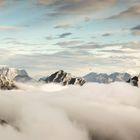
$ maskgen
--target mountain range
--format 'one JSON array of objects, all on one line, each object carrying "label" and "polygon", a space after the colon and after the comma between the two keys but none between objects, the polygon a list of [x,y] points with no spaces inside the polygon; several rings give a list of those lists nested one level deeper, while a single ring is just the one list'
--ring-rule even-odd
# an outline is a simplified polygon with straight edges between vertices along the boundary
[{"label": "mountain range", "polygon": [[127,82],[135,86],[137,86],[139,81],[137,80],[139,79],[136,75],[134,80],[133,77],[128,73],[123,73],[115,72],[110,74],[102,73],[98,73],[92,72],[82,77],[78,77],[74,76],[73,75],[62,70],[60,70],[50,75],[47,75],[43,77],[38,80],[35,80],[31,77],[30,77],[26,71],[26,70],[6,67],[0,69],[0,81],[1,81],[0,85],[1,87],[4,80],[5,78],[5,84],[8,80],[9,83],[18,82],[35,82],[54,83],[59,83],[63,85],[83,85],[87,82],[93,82],[102,83],[106,84],[118,81],[123,82]]},{"label": "mountain range", "polygon": [[110,74],[102,73],[98,73],[92,72],[88,74],[83,77],[87,82],[91,82],[104,83],[109,83],[119,81],[125,82],[129,80],[132,76],[130,74],[126,73],[122,73],[116,72]]}]

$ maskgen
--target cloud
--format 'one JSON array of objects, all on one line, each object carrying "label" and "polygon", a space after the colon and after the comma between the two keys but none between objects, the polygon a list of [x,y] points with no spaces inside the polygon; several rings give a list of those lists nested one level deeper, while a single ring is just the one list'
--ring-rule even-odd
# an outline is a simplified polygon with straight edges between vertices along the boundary
[{"label": "cloud", "polygon": [[4,26],[0,25],[0,30],[16,30],[20,28],[16,26]]},{"label": "cloud", "polygon": [[85,22],[89,22],[91,19],[89,17],[85,17]]},{"label": "cloud", "polygon": [[134,27],[133,26],[132,30],[140,30],[140,25],[138,25]]},{"label": "cloud", "polygon": [[61,34],[60,33],[59,38],[64,38],[69,36],[73,34],[69,32],[66,33]]},{"label": "cloud", "polygon": [[130,5],[139,4],[140,1],[138,0],[132,0],[134,1],[130,0],[118,0],[122,3],[124,3],[130,6]]},{"label": "cloud", "polygon": [[131,29],[133,35],[135,35],[139,36],[140,34],[140,25],[138,25],[132,28]]},{"label": "cloud", "polygon": [[56,43],[56,45],[59,45],[61,47],[74,47],[83,43],[83,41],[77,40],[73,40],[69,41],[65,41]]},{"label": "cloud", "polygon": [[126,83],[115,83],[104,85],[105,84],[90,83],[86,84],[82,87],[78,87],[69,86],[65,88],[57,85],[51,84],[35,85],[27,84],[21,84],[17,83],[21,89],[17,91],[1,91],[0,98],[0,120],[5,120],[7,123],[3,125],[0,123],[0,138],[4,140],[28,140],[26,139],[35,140],[67,140],[109,140],[139,140],[140,134],[140,118],[140,102],[139,104],[140,96],[140,89],[132,86]]},{"label": "cloud", "polygon": [[132,32],[133,35],[140,36],[140,30],[136,30]]},{"label": "cloud", "polygon": [[38,4],[45,5],[49,5],[54,3],[58,0],[37,0]]},{"label": "cloud", "polygon": [[0,6],[3,6],[5,2],[5,0],[0,0]]},{"label": "cloud", "polygon": [[9,39],[9,42],[7,39],[6,43],[9,44],[11,44],[21,46],[36,46],[41,44],[32,43],[29,43],[25,41],[19,41],[15,39],[11,40],[13,39]]},{"label": "cloud", "polygon": [[112,34],[108,33],[106,33],[101,36],[105,37],[110,36]]},{"label": "cloud", "polygon": [[67,24],[60,24],[62,25],[58,25],[53,28],[60,29],[64,29],[73,28],[73,25]]},{"label": "cloud", "polygon": [[[105,47],[107,46],[105,46],[99,45],[93,42],[84,42],[80,41],[82,42],[67,42],[68,43],[67,46],[66,44],[67,48],[77,50],[82,50],[80,49],[85,50],[87,51],[88,50],[98,49],[101,49]],[[58,44],[61,45],[63,47],[65,47],[65,44],[67,43],[65,42],[62,42]],[[76,43],[72,45],[73,44],[69,45],[69,44],[70,43]]]},{"label": "cloud", "polygon": [[129,49],[129,51],[134,51],[138,52],[139,49],[140,51],[140,47],[138,46],[140,46],[140,42],[128,42],[130,43],[126,43],[122,45],[122,49],[127,50],[125,49]]},{"label": "cloud", "polygon": [[45,37],[45,39],[50,40],[58,39],[54,37],[50,35],[50,36]]},{"label": "cloud", "polygon": [[123,18],[138,17],[140,17],[140,4],[138,4],[136,5],[130,6],[128,9],[123,11],[116,15],[114,15],[108,18],[108,19],[112,19]]},{"label": "cloud", "polygon": [[103,9],[104,9],[110,6],[116,2],[116,0],[103,0],[105,1],[101,0],[102,1],[96,0],[85,0],[87,1],[83,0],[51,0],[53,1],[49,0],[38,0],[39,3],[43,5],[51,5],[54,9],[51,14],[51,15],[55,16],[53,15],[64,15],[71,14],[84,15],[88,15],[92,14],[97,11]]},{"label": "cloud", "polygon": [[[11,67],[15,67],[24,69],[28,69],[32,76],[33,75],[42,75],[46,74],[51,73],[60,69],[63,69],[67,71],[70,71],[77,75],[81,75],[84,73],[88,73],[89,69],[93,68],[94,71],[103,72],[114,72],[116,71],[123,72],[133,68],[136,72],[139,72],[139,68],[140,64],[139,60],[140,58],[140,42],[136,43],[132,42],[119,44],[107,44],[103,45],[97,44],[93,42],[83,42],[80,40],[69,40],[71,41],[58,42],[57,47],[55,43],[52,48],[47,48],[47,44],[43,44],[34,46],[34,44],[27,44],[23,45],[17,44],[17,47],[13,46],[9,47],[0,48],[0,58],[1,56],[0,63],[2,65],[6,65]],[[41,46],[45,46],[46,47],[41,47]],[[31,45],[33,45],[32,49]],[[29,46],[31,47],[26,47]]]},{"label": "cloud", "polygon": [[[64,69],[68,71],[72,71],[77,73],[77,70],[75,69],[83,68],[88,67],[90,62],[87,61],[90,59],[92,59],[92,55],[91,54],[87,52],[82,50],[72,51],[68,50],[62,51],[56,52],[58,53],[53,52],[53,54],[44,53],[31,51],[26,53],[24,50],[24,53],[19,52],[10,50],[10,52],[7,51],[5,51],[10,49],[8,48],[3,50],[5,53],[2,52],[0,53],[1,59],[0,61],[1,65],[7,65],[11,67],[15,67],[19,68],[28,69],[31,74],[36,75],[42,75],[42,73],[46,73],[56,71],[59,69]],[[7,53],[7,52],[8,52],[8,56]],[[35,61],[36,63],[33,62]],[[47,63],[47,68],[46,66]],[[0,49],[1,50],[3,49]],[[81,75],[81,72],[80,73]]]}]

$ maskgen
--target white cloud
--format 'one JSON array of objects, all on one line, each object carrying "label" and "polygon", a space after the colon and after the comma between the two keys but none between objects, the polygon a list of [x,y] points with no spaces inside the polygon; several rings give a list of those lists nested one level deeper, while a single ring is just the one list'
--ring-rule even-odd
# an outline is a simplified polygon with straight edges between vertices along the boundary
[{"label": "white cloud", "polygon": [[0,138],[6,140],[28,140],[26,139],[35,140],[67,140],[94,140],[100,139],[103,140],[107,139],[116,140],[139,140],[140,134],[139,135],[140,129],[140,111],[139,113],[140,105],[140,93],[139,95],[140,89],[139,88],[133,87],[125,83],[115,83],[107,85],[101,84],[93,84],[89,83],[81,87],[72,87],[72,86],[61,89],[61,86],[56,85],[39,85],[41,86],[33,85],[18,85],[23,89],[18,91],[1,91],[0,98],[0,119],[5,120],[7,124],[0,125]]}]

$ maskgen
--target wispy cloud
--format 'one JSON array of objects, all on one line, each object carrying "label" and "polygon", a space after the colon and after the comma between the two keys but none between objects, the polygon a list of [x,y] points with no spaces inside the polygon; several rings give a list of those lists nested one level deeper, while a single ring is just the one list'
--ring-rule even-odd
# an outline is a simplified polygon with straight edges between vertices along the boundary
[{"label": "wispy cloud", "polygon": [[50,36],[45,37],[46,40],[52,40],[57,39],[57,38],[50,35]]},{"label": "wispy cloud", "polygon": [[106,33],[101,36],[105,37],[110,36],[112,34],[108,33]]},{"label": "wispy cloud", "polygon": [[0,30],[16,30],[20,28],[16,26],[12,26],[0,25]]},{"label": "wispy cloud", "polygon": [[69,32],[68,33],[64,33],[59,35],[59,38],[64,38],[73,34]]},{"label": "wispy cloud", "polygon": [[131,29],[133,35],[137,35],[140,36],[140,25],[138,25],[132,28]]},{"label": "wispy cloud", "polygon": [[140,30],[140,25],[138,25],[134,27],[133,26],[132,30]]},{"label": "wispy cloud", "polygon": [[83,41],[79,40],[73,40],[69,41],[65,41],[56,43],[56,45],[59,45],[61,47],[68,47],[75,46],[79,45],[83,43]]},{"label": "wispy cloud", "polygon": [[[92,68],[96,69],[100,72],[101,72],[103,68],[105,71],[114,71],[112,70],[119,71],[123,69],[123,70],[127,70],[133,67],[134,70],[139,71],[139,62],[140,50],[139,52],[140,46],[139,48],[140,43],[115,44],[101,45],[96,45],[93,43],[83,43],[83,44],[76,46],[71,47],[71,45],[65,47],[67,49],[63,49],[55,53],[50,54],[45,52],[43,55],[42,51],[47,51],[46,49],[41,51],[38,50],[39,48],[35,50],[29,52],[28,48],[24,48],[24,53],[21,52],[21,48],[18,48],[19,50],[12,48],[11,49],[7,48],[0,48],[1,64],[2,65],[6,65],[4,64],[14,67],[21,67],[21,63],[23,68],[27,69],[33,73],[40,74],[39,72],[42,71],[47,72],[45,71],[53,72],[51,71],[56,71],[59,69],[64,69],[69,71],[73,71],[79,74],[79,70],[78,72],[77,69]],[[48,64],[46,68],[46,65],[43,64]],[[89,69],[85,69],[87,70],[86,73]],[[28,50],[26,54],[26,50]]]},{"label": "wispy cloud", "polygon": [[50,12],[51,17],[53,14],[53,16],[66,15],[75,15],[84,16],[91,15],[97,11],[99,11],[113,5],[114,3],[115,5],[116,0],[38,0],[38,3],[44,5],[49,6],[47,5],[51,5],[52,6],[54,10],[52,10],[51,14]]},{"label": "wispy cloud", "polygon": [[123,18],[136,17],[140,17],[140,4],[136,4],[138,5],[134,5],[123,11],[118,14],[112,16],[107,19],[110,19]]},{"label": "wispy cloud", "polygon": [[72,26],[74,25],[66,24],[60,24],[56,26],[53,28],[60,29],[66,29],[74,27]]},{"label": "wispy cloud", "polygon": [[37,3],[43,5],[49,5],[54,3],[58,0],[37,0]]}]

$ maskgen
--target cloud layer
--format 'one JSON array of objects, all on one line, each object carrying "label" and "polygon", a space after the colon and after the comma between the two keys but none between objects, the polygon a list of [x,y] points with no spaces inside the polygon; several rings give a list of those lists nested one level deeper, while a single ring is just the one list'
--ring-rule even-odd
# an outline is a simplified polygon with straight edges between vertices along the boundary
[{"label": "cloud layer", "polygon": [[29,85],[17,84],[22,89],[19,91],[1,91],[0,98],[0,120],[6,123],[0,124],[0,138],[7,140],[24,140],[28,139],[33,140],[57,140],[72,140],[70,139],[77,140],[109,140],[107,139],[116,140],[139,140],[140,136],[140,125],[139,127],[140,119],[140,111],[139,113],[140,105],[140,97],[139,93],[140,89],[129,85],[125,83],[115,83],[107,85],[101,84],[94,84],[89,83],[82,87],[75,87],[71,86],[65,88],[58,85],[49,84],[47,85]]},{"label": "cloud layer", "polygon": [[[14,48],[14,45],[10,47],[4,48],[0,48],[1,64],[2,65],[8,65],[9,67],[13,67],[20,68],[28,70],[31,75],[34,76],[47,76],[47,75],[60,69],[73,73],[75,75],[83,76],[83,75],[88,73],[92,71],[97,72],[117,72],[115,71],[121,72],[125,72],[131,69],[137,73],[139,73],[139,67],[140,63],[139,61],[140,51],[139,53],[140,48],[139,47],[140,43],[138,42],[132,42],[121,44],[123,43],[114,44],[100,45],[93,42],[84,42],[80,40],[70,41],[59,42],[56,44],[58,47],[57,49],[53,48],[46,48],[48,44],[41,44],[46,47],[45,48],[41,48],[39,44],[33,44],[21,42],[13,42],[16,43]],[[26,46],[33,46],[33,48],[26,48],[24,47],[24,43]]]}]

